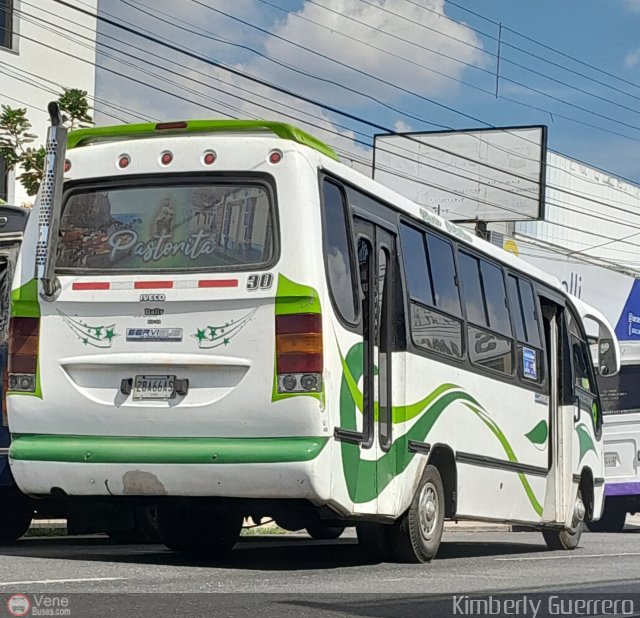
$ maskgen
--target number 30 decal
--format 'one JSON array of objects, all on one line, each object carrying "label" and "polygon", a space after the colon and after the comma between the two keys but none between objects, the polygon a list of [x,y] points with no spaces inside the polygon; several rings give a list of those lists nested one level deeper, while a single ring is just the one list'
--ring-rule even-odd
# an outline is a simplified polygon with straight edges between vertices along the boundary
[{"label": "number 30 decal", "polygon": [[249,275],[246,288],[250,291],[261,289],[263,290],[268,289],[272,286],[273,280],[273,275],[270,273],[266,273],[261,275],[255,274]]}]

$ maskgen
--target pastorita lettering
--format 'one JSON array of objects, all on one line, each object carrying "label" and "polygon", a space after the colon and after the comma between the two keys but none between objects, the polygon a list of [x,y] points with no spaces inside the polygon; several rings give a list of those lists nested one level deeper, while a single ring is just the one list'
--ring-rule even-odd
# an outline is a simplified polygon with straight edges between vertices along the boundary
[{"label": "pastorita lettering", "polygon": [[146,242],[139,241],[137,232],[130,230],[120,230],[111,235],[108,242],[111,249],[110,260],[116,261],[118,254],[126,252],[138,256],[145,262],[156,261],[166,257],[182,254],[193,260],[203,255],[212,255],[216,249],[216,241],[202,229],[185,239],[176,242],[172,241],[172,236],[165,233]]}]

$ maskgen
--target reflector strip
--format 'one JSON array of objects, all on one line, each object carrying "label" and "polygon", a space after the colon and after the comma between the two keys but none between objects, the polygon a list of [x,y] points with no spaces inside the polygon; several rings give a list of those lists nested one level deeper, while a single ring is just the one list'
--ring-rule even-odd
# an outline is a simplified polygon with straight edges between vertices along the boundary
[{"label": "reflector strip", "polygon": [[237,288],[239,285],[239,279],[215,279],[211,280],[192,280],[162,281],[125,281],[119,280],[112,282],[93,282],[77,281],[72,283],[72,289],[79,291],[104,290],[157,289],[183,289],[206,288]]},{"label": "reflector strip", "polygon": [[218,279],[216,280],[202,280],[198,281],[198,288],[208,288],[231,287],[238,287],[238,279]]},{"label": "reflector strip", "polygon": [[134,284],[134,289],[168,289],[173,288],[173,281],[135,281]]},{"label": "reflector strip", "polygon": [[75,282],[71,285],[73,290],[105,290],[110,289],[110,282]]}]

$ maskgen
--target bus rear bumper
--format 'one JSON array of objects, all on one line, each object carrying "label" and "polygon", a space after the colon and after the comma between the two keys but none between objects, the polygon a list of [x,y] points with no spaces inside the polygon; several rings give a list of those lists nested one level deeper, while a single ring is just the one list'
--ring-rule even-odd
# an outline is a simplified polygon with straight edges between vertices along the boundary
[{"label": "bus rear bumper", "polygon": [[317,473],[330,468],[322,455],[328,441],[327,437],[264,438],[132,438],[73,436],[48,436],[18,436],[11,445],[10,456],[11,469],[18,485],[23,492],[31,495],[44,496],[53,494],[75,496],[149,496],[259,498],[292,498],[321,503],[329,498],[329,475]]}]

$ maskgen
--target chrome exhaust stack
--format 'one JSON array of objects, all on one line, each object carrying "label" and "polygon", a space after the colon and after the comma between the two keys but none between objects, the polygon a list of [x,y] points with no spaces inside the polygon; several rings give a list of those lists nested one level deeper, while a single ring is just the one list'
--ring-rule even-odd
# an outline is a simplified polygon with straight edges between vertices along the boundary
[{"label": "chrome exhaust stack", "polygon": [[45,157],[42,180],[38,195],[39,208],[38,235],[36,247],[35,270],[35,277],[42,282],[41,295],[44,300],[52,300],[59,293],[59,286],[54,274],[61,206],[64,166],[67,138],[67,129],[63,126],[59,107],[56,102],[50,102],[48,107],[51,123],[47,133]]}]

